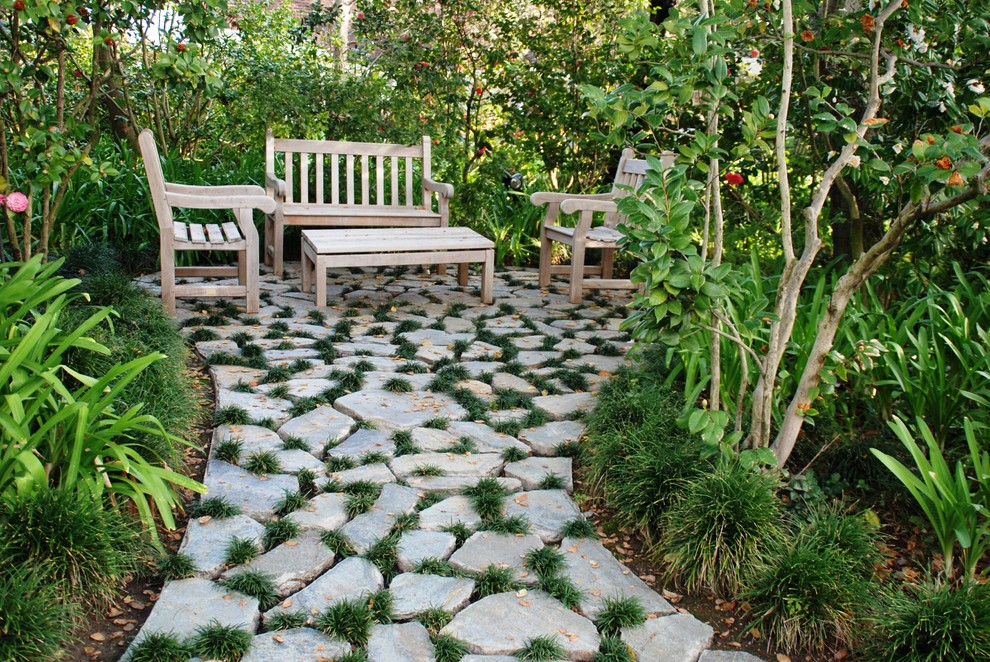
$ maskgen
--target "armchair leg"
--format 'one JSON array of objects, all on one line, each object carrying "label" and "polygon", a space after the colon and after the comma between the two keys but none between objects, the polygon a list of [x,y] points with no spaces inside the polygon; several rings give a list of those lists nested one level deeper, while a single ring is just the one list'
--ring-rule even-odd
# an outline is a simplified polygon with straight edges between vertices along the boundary
[{"label": "armchair leg", "polygon": [[269,252],[269,248],[274,248],[273,245],[272,238],[274,231],[274,220],[272,215],[266,214],[264,218],[264,241],[262,247],[263,251],[264,264],[268,266],[272,266],[273,260],[272,254]]},{"label": "armchair leg", "polygon": [[160,248],[161,271],[160,275],[161,287],[161,295],[164,307],[173,318],[176,314],[175,287],[175,256],[173,248],[170,241],[162,241]]},{"label": "armchair leg", "polygon": [[613,273],[615,254],[615,248],[603,248],[602,251],[602,263],[601,261],[602,275],[602,279],[612,279]]},{"label": "armchair leg", "polygon": [[571,277],[569,295],[569,302],[576,304],[581,301],[583,287],[584,271],[585,249],[583,244],[577,243],[572,247],[571,266]]},{"label": "armchair leg", "polygon": [[[260,296],[259,287],[260,273],[258,235],[253,229],[247,238],[247,244],[244,252],[239,254],[239,265],[243,265],[244,273],[243,278],[239,281],[246,286],[246,314],[258,314],[260,307]],[[244,209],[239,211],[242,215],[241,227],[251,227],[252,222],[252,209]]]},{"label": "armchair leg", "polygon": [[550,286],[550,270],[552,255],[552,241],[546,235],[545,231],[541,228],[541,240],[539,270],[539,287],[544,288]]},{"label": "armchair leg", "polygon": [[276,277],[281,277],[283,273],[284,225],[276,215],[273,230],[273,235],[272,239],[273,245],[273,272]]}]

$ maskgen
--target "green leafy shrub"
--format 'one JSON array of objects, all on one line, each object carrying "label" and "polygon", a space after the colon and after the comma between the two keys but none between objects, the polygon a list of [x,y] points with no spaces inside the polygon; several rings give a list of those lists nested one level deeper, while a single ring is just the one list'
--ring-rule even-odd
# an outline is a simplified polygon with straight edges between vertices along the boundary
[{"label": "green leafy shrub", "polygon": [[0,554],[4,559],[0,574],[0,659],[16,662],[31,662],[60,659],[62,643],[68,640],[72,627],[72,617],[76,605],[64,599],[63,586],[50,578],[55,574],[49,563],[41,562],[37,564],[13,563],[8,561],[4,548],[0,545]]},{"label": "green leafy shrub", "polygon": [[872,638],[871,652],[875,659],[929,662],[983,660],[990,659],[990,585],[964,581],[961,586],[955,587],[943,582],[928,580],[916,588],[890,594],[877,612],[878,636]]},{"label": "green leafy shrub", "polygon": [[704,586],[718,593],[732,594],[738,591],[744,579],[761,560],[779,546],[783,533],[782,507],[775,494],[776,479],[731,459],[725,459],[710,473],[687,480],[663,516],[663,535],[661,544],[671,571],[690,591]]},{"label": "green leafy shrub", "polygon": [[86,495],[63,489],[43,489],[31,494],[0,501],[0,537],[4,542],[4,562],[14,565],[37,565],[48,569],[48,578],[79,599],[97,607],[107,606],[127,578],[150,556],[150,545],[146,542],[136,521]]}]

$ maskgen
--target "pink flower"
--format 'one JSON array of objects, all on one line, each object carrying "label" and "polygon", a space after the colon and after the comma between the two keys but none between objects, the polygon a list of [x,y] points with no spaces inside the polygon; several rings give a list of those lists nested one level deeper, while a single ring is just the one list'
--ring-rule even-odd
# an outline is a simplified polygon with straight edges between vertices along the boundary
[{"label": "pink flower", "polygon": [[359,11],[359,12],[356,13],[356,18],[359,20],[364,19],[365,16],[364,13]]},{"label": "pink flower", "polygon": [[4,202],[6,197],[4,194],[0,193],[0,207],[1,209],[4,205]]},{"label": "pink flower", "polygon": [[28,206],[28,199],[23,193],[15,192],[8,195],[5,202],[6,205],[9,210],[16,213],[24,212]]},{"label": "pink flower", "polygon": [[742,175],[738,173],[730,172],[725,175],[725,180],[728,185],[733,186],[737,186],[743,183],[744,179]]}]

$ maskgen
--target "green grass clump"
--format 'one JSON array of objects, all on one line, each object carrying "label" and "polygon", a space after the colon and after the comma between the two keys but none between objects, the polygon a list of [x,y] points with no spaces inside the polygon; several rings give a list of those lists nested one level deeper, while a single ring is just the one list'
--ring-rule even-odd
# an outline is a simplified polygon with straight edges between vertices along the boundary
[{"label": "green grass clump", "polygon": [[846,515],[834,508],[820,508],[812,513],[808,522],[802,524],[796,534],[771,549],[750,580],[743,596],[752,606],[751,614],[760,621],[763,631],[786,650],[817,649],[835,642],[851,647],[859,631],[857,623],[875,601],[874,566],[882,560],[873,530],[862,517]]},{"label": "green grass clump", "polygon": [[50,562],[17,565],[8,563],[4,550],[4,546],[0,544],[0,558],[4,558],[4,567],[0,571],[0,659],[15,662],[34,662],[38,660],[57,660],[62,658],[62,642],[68,641],[73,627],[73,614],[77,606],[65,599],[63,587],[60,582],[52,581],[52,568]]},{"label": "green grass clump", "polygon": [[165,554],[159,558],[157,565],[158,574],[163,580],[168,581],[189,578],[196,574],[197,569],[192,558],[184,554]]},{"label": "green grass clump", "polygon": [[346,511],[349,518],[353,518],[370,511],[378,497],[368,493],[359,492],[359,493],[348,494],[345,504]]},{"label": "green grass clump", "polygon": [[241,466],[246,470],[258,475],[280,473],[282,469],[280,461],[273,451],[264,451],[263,452],[253,453],[246,458]]},{"label": "green grass clump", "polygon": [[354,555],[355,551],[343,533],[338,530],[326,530],[321,533],[321,541],[336,555],[342,557],[346,557]]},{"label": "green grass clump", "polygon": [[369,596],[367,604],[370,611],[375,622],[381,624],[387,624],[393,622],[393,608],[394,600],[390,590],[381,590]]},{"label": "green grass clump", "polygon": [[416,511],[412,513],[403,513],[396,516],[391,531],[399,534],[419,529],[419,515]]},{"label": "green grass clump", "polygon": [[463,521],[458,521],[450,524],[442,526],[440,530],[454,535],[458,546],[462,545],[465,541],[473,535],[473,531]]},{"label": "green grass clump", "polygon": [[984,660],[990,659],[990,585],[966,581],[958,586],[928,579],[918,586],[905,592],[896,590],[887,596],[877,613],[876,622],[878,636],[872,638],[870,648],[874,659],[926,662]]},{"label": "green grass clump", "polygon": [[281,612],[272,615],[267,621],[266,627],[270,631],[275,631],[288,630],[303,627],[309,618],[305,612]]},{"label": "green grass clump", "polygon": [[236,626],[225,626],[214,620],[208,624],[197,628],[196,633],[190,642],[193,650],[200,658],[221,660],[227,662],[240,660],[250,649],[252,637],[251,633]]},{"label": "green grass clump", "polygon": [[304,397],[298,399],[288,410],[288,414],[293,417],[301,416],[317,408],[322,403],[319,399],[312,397]]},{"label": "green grass clump", "polygon": [[335,659],[334,662],[369,662],[369,658],[367,652],[363,649],[359,648],[351,651]]},{"label": "green grass clump", "polygon": [[288,380],[292,377],[292,373],[285,366],[273,366],[268,371],[261,381],[266,384],[284,382]]},{"label": "green grass clump", "polygon": [[569,441],[567,442],[563,442],[556,445],[553,450],[555,457],[570,457],[574,458],[579,456],[581,449],[580,444],[576,441]]},{"label": "green grass clump", "polygon": [[562,535],[566,537],[596,539],[598,535],[594,525],[589,521],[583,517],[579,517],[567,522],[562,529]]},{"label": "green grass clump", "polygon": [[512,446],[505,448],[502,454],[502,459],[508,463],[520,461],[529,457],[527,452],[517,447]]},{"label": "green grass clump", "polygon": [[458,454],[469,454],[477,452],[477,447],[475,441],[468,437],[460,437],[457,443],[450,447],[447,452]]},{"label": "green grass clump", "polygon": [[59,584],[73,598],[98,608],[108,605],[129,576],[151,557],[151,551],[138,521],[112,506],[90,497],[86,493],[59,489],[40,489],[37,493],[0,500],[0,537],[3,563],[9,567],[24,565],[37,566],[46,570],[48,581]]},{"label": "green grass clump", "polygon": [[417,512],[421,512],[438,503],[446,499],[448,497],[444,494],[439,492],[434,492],[432,493],[427,493],[420,497],[415,507]]},{"label": "green grass clump", "polygon": [[446,626],[452,619],[453,615],[449,612],[439,607],[430,607],[419,614],[418,619],[421,624],[429,631],[431,635],[436,636],[442,628]]},{"label": "green grass clump", "polygon": [[214,519],[224,519],[238,515],[242,512],[240,507],[229,502],[223,495],[214,497],[202,499],[192,506],[189,511],[189,517],[194,518],[208,516]]},{"label": "green grass clump", "polygon": [[130,657],[131,662],[185,662],[195,655],[191,646],[181,641],[172,633],[155,632],[148,635],[134,648]]},{"label": "green grass clump", "polygon": [[526,553],[524,561],[527,568],[539,577],[552,576],[561,572],[566,567],[565,559],[562,553],[553,547],[545,547],[537,549],[531,549]]},{"label": "green grass clump", "polygon": [[603,635],[600,642],[599,650],[594,659],[594,662],[635,662],[635,658],[628,645],[617,636],[607,636]]},{"label": "green grass clump", "polygon": [[387,582],[396,574],[396,570],[399,536],[395,532],[390,534],[378,540],[372,545],[364,556],[366,559],[377,567]]},{"label": "green grass clump", "polygon": [[187,341],[193,344],[200,342],[212,341],[220,339],[220,335],[211,329],[201,327],[196,329],[187,336]]},{"label": "green grass clump", "polygon": [[618,636],[622,628],[633,627],[643,624],[647,616],[646,611],[639,599],[635,597],[619,597],[615,598],[607,597],[603,601],[602,607],[595,622],[600,633],[604,636]]},{"label": "green grass clump", "polygon": [[335,603],[324,612],[318,616],[315,622],[316,627],[328,635],[344,640],[355,646],[365,646],[369,640],[371,628],[374,623],[374,615],[365,600],[349,600]]},{"label": "green grass clump", "polygon": [[421,560],[415,564],[413,571],[420,574],[427,574],[448,577],[454,576],[456,572],[452,565],[448,562],[437,558],[427,558]]},{"label": "green grass clump", "polygon": [[270,417],[265,418],[252,421],[252,424],[261,427],[266,428],[274,432],[276,432],[280,426],[278,422],[274,418]]},{"label": "green grass clump", "polygon": [[519,515],[506,516],[500,516],[495,518],[484,520],[481,525],[482,529],[503,534],[524,535],[530,532],[530,524],[526,517]]},{"label": "green grass clump", "polygon": [[265,611],[273,607],[280,601],[276,590],[276,586],[273,577],[269,574],[251,570],[238,573],[221,582],[225,588],[259,599],[260,610]]},{"label": "green grass clump", "polygon": [[230,389],[235,392],[248,393],[253,393],[254,389],[249,383],[242,380],[238,380],[238,382]]},{"label": "green grass clump", "polygon": [[398,393],[403,393],[412,391],[412,385],[407,379],[399,377],[394,377],[384,381],[382,388],[387,391]]},{"label": "green grass clump", "polygon": [[372,452],[361,456],[361,465],[382,464],[388,464],[389,457],[386,454],[379,452]]},{"label": "green grass clump", "polygon": [[240,565],[251,561],[259,555],[259,550],[257,544],[252,540],[233,536],[227,543],[225,555],[225,564],[228,566]]},{"label": "green grass clump", "polygon": [[403,338],[399,341],[393,354],[393,357],[410,361],[415,358],[417,350],[417,346]]},{"label": "green grass clump", "polygon": [[558,474],[549,471],[541,480],[538,484],[538,489],[543,490],[560,490],[566,488],[566,482],[564,478]]},{"label": "green grass clump", "polygon": [[670,570],[690,591],[704,586],[719,594],[734,594],[740,589],[742,582],[767,555],[777,549],[783,537],[782,509],[775,493],[777,479],[733,460],[724,460],[713,472],[688,480],[680,490],[678,496],[664,514],[663,539],[662,543]]},{"label": "green grass clump", "polygon": [[263,545],[266,550],[270,550],[279,545],[299,535],[300,531],[299,525],[294,521],[286,519],[268,521],[264,525],[265,532],[263,539]]},{"label": "green grass clump", "polygon": [[233,464],[238,464],[242,453],[242,443],[229,437],[223,439],[213,447],[213,454],[218,459]]},{"label": "green grass clump", "polygon": [[451,393],[452,398],[462,407],[467,411],[466,416],[467,420],[487,420],[489,409],[488,402],[466,389],[458,388]]},{"label": "green grass clump", "polygon": [[434,656],[435,662],[459,662],[468,652],[467,644],[449,635],[436,635],[431,637],[434,648]]},{"label": "green grass clump", "polygon": [[274,514],[281,517],[300,509],[307,503],[307,498],[301,492],[297,491],[283,490],[283,496],[275,505],[274,510]]},{"label": "green grass clump", "polygon": [[449,419],[441,417],[437,417],[427,420],[423,425],[423,427],[432,429],[445,430],[449,427],[450,422]]},{"label": "green grass clump", "polygon": [[219,408],[214,412],[214,425],[245,425],[250,423],[251,418],[247,411],[240,407],[234,405]]},{"label": "green grass clump", "polygon": [[510,568],[502,568],[495,565],[489,565],[484,571],[477,576],[475,586],[474,595],[478,599],[499,593],[510,591],[517,591],[522,586],[515,580],[514,571]]},{"label": "green grass clump", "polygon": [[333,473],[352,469],[356,467],[357,463],[352,457],[343,455],[339,456],[335,455],[328,455],[325,461],[325,465],[328,472]]},{"label": "green grass clump", "polygon": [[349,371],[334,369],[330,374],[328,378],[337,382],[337,386],[347,392],[355,392],[362,388],[364,380],[363,374],[357,371]]},{"label": "green grass clump", "polygon": [[415,445],[412,440],[411,434],[407,431],[399,431],[394,433],[392,438],[396,446],[396,457],[418,453],[419,449]]},{"label": "green grass clump", "polygon": [[537,587],[558,600],[566,607],[570,609],[577,609],[583,594],[571,580],[564,576],[557,575],[553,576],[541,577],[537,583]]},{"label": "green grass clump", "polygon": [[282,448],[285,450],[298,450],[309,451],[309,445],[305,440],[299,437],[290,435],[285,438],[282,443]]},{"label": "green grass clump", "polygon": [[542,636],[529,640],[524,647],[513,655],[519,659],[535,661],[549,661],[563,659],[567,659],[567,654],[555,636],[550,637]]},{"label": "green grass clump", "polygon": [[429,464],[422,464],[415,467],[412,472],[412,475],[419,477],[437,477],[444,476],[446,472],[440,466]]},{"label": "green grass clump", "polygon": [[303,372],[311,369],[315,366],[311,361],[304,359],[294,359],[287,367],[288,371],[293,374]]}]

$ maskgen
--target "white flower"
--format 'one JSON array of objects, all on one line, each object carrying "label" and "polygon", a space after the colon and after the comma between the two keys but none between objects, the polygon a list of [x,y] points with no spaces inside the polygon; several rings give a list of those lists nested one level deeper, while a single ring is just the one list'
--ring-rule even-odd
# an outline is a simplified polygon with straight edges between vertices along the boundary
[{"label": "white flower", "polygon": [[983,83],[976,79],[970,79],[967,83],[967,88],[973,92],[977,94],[982,94],[986,91]]},{"label": "white flower", "polygon": [[907,28],[907,37],[916,45],[924,41],[925,39],[925,32],[924,28],[920,28],[910,23]]},{"label": "white flower", "polygon": [[949,97],[954,99],[955,97],[954,84],[950,81],[946,81],[948,82],[941,83],[946,93]]},{"label": "white flower", "polygon": [[884,176],[880,176],[879,179],[883,185],[887,186],[888,184],[889,186],[890,181],[889,177]]},{"label": "white flower", "polygon": [[745,57],[740,59],[740,73],[745,77],[751,79],[755,79],[759,77],[762,71],[763,65],[758,58]]},{"label": "white flower", "polygon": [[858,168],[861,164],[861,159],[859,155],[853,154],[849,159],[848,166],[854,168]]},{"label": "white flower", "polygon": [[902,152],[903,148],[903,144],[899,143],[895,143],[892,148],[895,154],[899,154]]},{"label": "white flower", "polygon": [[924,42],[922,42],[916,46],[917,51],[921,54],[925,54],[928,52],[929,48],[928,44]]},{"label": "white flower", "polygon": [[779,11],[781,5],[780,0],[773,0],[773,1],[772,5],[775,11]]},{"label": "white flower", "polygon": [[939,101],[938,108],[941,113],[945,113],[947,109],[945,104],[943,101]]}]

